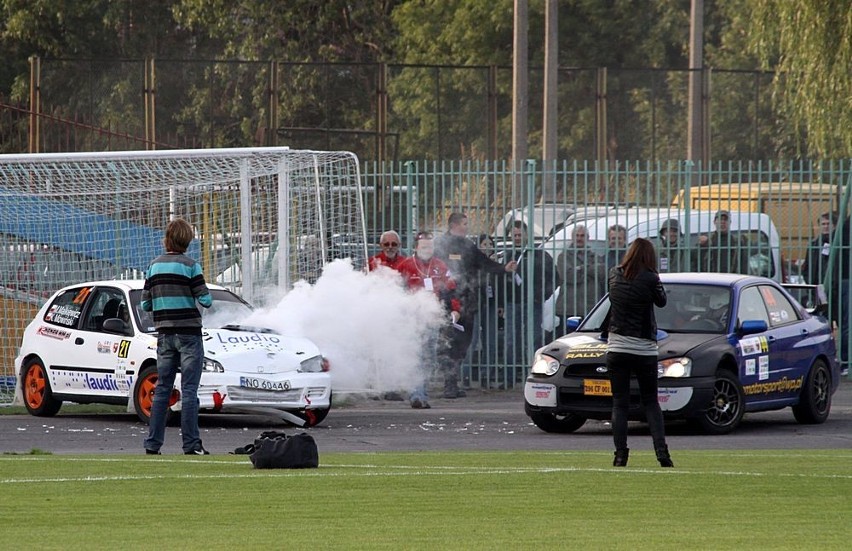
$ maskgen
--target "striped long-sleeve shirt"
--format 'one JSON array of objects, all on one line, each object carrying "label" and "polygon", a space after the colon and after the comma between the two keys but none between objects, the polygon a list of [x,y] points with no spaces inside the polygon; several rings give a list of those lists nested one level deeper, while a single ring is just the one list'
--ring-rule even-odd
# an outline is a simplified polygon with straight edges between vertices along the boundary
[{"label": "striped long-sleeve shirt", "polygon": [[204,307],[211,307],[212,298],[206,285],[201,267],[197,262],[183,254],[177,253],[167,253],[154,259],[148,269],[142,296],[141,306],[143,310],[153,312],[154,325],[159,333],[200,334],[201,316],[196,306],[196,301]]}]

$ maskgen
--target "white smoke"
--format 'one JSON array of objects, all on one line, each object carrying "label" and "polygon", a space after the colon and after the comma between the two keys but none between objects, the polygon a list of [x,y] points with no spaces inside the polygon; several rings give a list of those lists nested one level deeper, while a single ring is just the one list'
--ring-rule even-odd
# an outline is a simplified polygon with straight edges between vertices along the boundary
[{"label": "white smoke", "polygon": [[448,323],[448,317],[433,293],[424,291],[412,292],[406,289],[398,272],[384,267],[369,274],[353,269],[350,259],[331,262],[314,285],[301,281],[273,307],[255,311],[245,324],[267,327],[282,334],[307,337],[313,341],[330,362],[334,392],[391,391],[409,391],[422,381],[427,340],[437,332],[438,325]]}]

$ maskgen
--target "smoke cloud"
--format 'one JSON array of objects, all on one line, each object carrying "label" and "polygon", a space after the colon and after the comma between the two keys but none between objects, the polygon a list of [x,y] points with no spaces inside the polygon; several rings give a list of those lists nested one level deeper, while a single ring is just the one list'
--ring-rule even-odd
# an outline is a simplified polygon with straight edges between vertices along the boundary
[{"label": "smoke cloud", "polygon": [[315,343],[331,364],[332,385],[335,392],[381,392],[413,389],[423,379],[422,364],[427,358],[428,342],[441,324],[448,323],[447,315],[433,293],[424,291],[412,292],[405,288],[398,272],[384,267],[368,274],[354,269],[349,259],[334,261],[325,267],[320,278],[313,285],[300,281],[273,306],[255,311],[245,324],[267,327],[283,334],[307,337]]}]

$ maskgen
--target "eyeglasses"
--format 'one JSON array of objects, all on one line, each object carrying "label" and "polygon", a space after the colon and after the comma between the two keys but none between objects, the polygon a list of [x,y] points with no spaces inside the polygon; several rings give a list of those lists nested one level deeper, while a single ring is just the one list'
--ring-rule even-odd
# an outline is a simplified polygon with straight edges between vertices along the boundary
[{"label": "eyeglasses", "polygon": [[432,233],[426,232],[421,232],[416,235],[415,240],[428,239],[433,239],[433,237]]},{"label": "eyeglasses", "polygon": [[399,243],[397,242],[385,242],[380,244],[383,247],[390,248],[394,248],[399,247]]}]

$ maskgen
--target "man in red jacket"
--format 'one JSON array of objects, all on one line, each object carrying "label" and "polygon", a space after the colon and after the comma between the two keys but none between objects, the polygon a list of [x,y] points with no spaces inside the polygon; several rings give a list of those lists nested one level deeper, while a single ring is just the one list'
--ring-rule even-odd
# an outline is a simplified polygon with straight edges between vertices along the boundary
[{"label": "man in red jacket", "polygon": [[[458,369],[452,369],[456,366],[449,358],[450,352],[456,344],[463,329],[457,322],[460,318],[461,304],[456,295],[456,283],[450,276],[446,264],[434,256],[434,242],[432,234],[422,232],[416,236],[414,255],[402,261],[398,268],[403,277],[408,288],[415,291],[423,289],[434,293],[450,313],[451,320],[442,328],[437,336],[436,355],[438,367],[444,374],[444,397],[455,398],[459,396],[458,379]],[[413,390],[410,396],[411,408],[430,408],[425,382]],[[430,368],[427,372],[427,379]]]},{"label": "man in red jacket", "polygon": [[393,269],[397,269],[406,256],[400,252],[401,241],[397,232],[392,230],[387,230],[381,236],[380,241],[381,251],[370,258],[368,263],[369,271],[374,271],[380,266],[386,266]]}]

